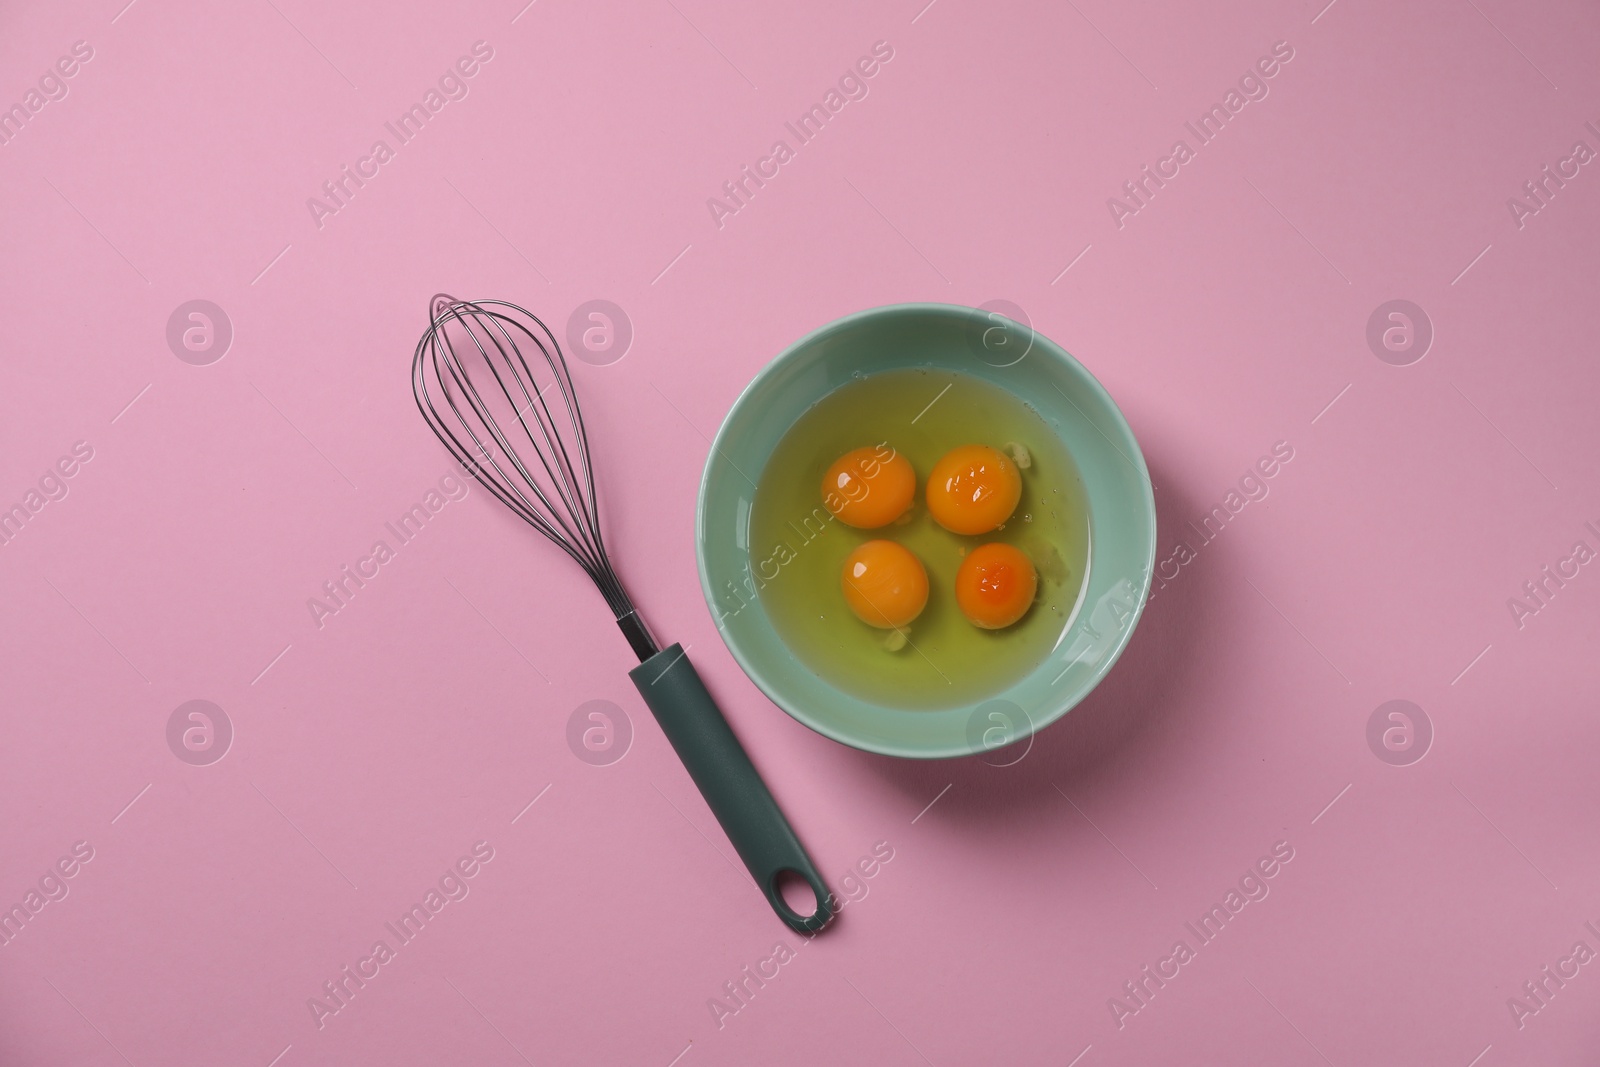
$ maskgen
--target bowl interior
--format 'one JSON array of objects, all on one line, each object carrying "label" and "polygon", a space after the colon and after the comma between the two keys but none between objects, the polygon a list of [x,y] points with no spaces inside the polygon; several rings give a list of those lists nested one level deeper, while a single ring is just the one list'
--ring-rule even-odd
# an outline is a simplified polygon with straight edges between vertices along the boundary
[{"label": "bowl interior", "polygon": [[[902,757],[939,758],[967,755],[1007,745],[1050,723],[1077,704],[1106,674],[1131,636],[1149,590],[1155,549],[1155,517],[1151,484],[1141,452],[1119,410],[1099,383],[1070,355],[1026,326],[984,310],[937,304],[909,304],[872,309],[832,322],[790,346],[756,377],[734,404],[716,438],[702,480],[697,517],[697,547],[702,588],[729,650],[757,685],[790,715],[826,736],[861,749]],[[1090,542],[1087,581],[1061,639],[1042,663],[991,698],[974,705],[934,711],[906,710],[866,701],[822,680],[788,650],[767,616],[754,585],[748,539],[754,488],[781,438],[808,407],[858,375],[916,366],[958,370],[1008,390],[1034,407],[1062,441],[1079,469],[1089,510]]]}]

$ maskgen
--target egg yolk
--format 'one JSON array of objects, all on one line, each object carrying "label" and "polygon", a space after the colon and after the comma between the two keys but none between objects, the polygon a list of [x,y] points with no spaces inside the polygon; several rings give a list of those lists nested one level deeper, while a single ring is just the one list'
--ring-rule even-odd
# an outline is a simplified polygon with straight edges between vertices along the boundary
[{"label": "egg yolk", "polygon": [[976,626],[986,629],[1000,629],[1010,626],[1026,614],[1034,600],[1037,588],[1036,570],[1027,555],[1013,546],[1001,543],[988,543],[980,546],[967,554],[958,569],[955,585],[957,603],[965,616]]},{"label": "egg yolk", "polygon": [[860,545],[846,558],[841,576],[841,587],[847,603],[855,615],[870,626],[886,629],[903,627],[916,618],[926,606],[929,585],[925,568],[916,556],[898,543],[885,540],[873,540]]},{"label": "egg yolk", "polygon": [[916,486],[915,472],[906,458],[885,444],[854,449],[842,456],[829,467],[822,481],[822,496],[827,509],[841,521],[853,527],[867,529],[882,527],[901,517],[911,506]]},{"label": "egg yolk", "polygon": [[994,531],[1009,518],[1020,500],[1022,483],[1015,461],[998,450],[984,445],[964,445],[952,450],[939,460],[930,474],[926,494],[929,512],[940,525],[957,534],[976,535]]}]

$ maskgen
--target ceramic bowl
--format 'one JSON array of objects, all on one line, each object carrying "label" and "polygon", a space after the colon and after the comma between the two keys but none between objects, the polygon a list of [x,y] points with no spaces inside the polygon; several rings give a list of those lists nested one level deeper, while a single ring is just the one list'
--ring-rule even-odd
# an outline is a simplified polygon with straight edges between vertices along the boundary
[{"label": "ceramic bowl", "polygon": [[[1074,357],[1029,327],[991,311],[940,304],[906,304],[869,309],[831,322],[791,345],[764,368],[737,398],[718,432],[704,471],[697,508],[697,553],[702,589],[725,642],[744,671],[784,712],[827,737],[859,749],[906,758],[947,758],[994,752],[990,762],[1006,760],[1012,746],[1065,715],[1107,675],[1131,637],[1151,586],[1156,527],[1151,481],[1140,449],[1123,415],[1098,381]],[[863,700],[817,676],[784,645],[752,586],[749,528],[755,482],[784,434],[809,407],[856,376],[913,367],[960,371],[1004,388],[1033,406],[1058,436],[1077,466],[1089,512],[1090,536],[1086,582],[1061,638],[1041,664],[980,703],[941,710],[908,710]]]}]

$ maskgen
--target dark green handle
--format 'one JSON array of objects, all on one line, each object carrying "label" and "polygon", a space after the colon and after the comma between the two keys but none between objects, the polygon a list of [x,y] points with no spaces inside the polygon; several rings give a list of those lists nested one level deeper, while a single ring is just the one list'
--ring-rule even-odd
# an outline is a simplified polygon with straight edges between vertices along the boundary
[{"label": "dark green handle", "polygon": [[[794,930],[807,934],[821,929],[831,918],[830,894],[812,862],[679,644],[674,644],[643,661],[629,675],[772,908]],[[778,877],[784,872],[794,872],[811,886],[818,905],[813,915],[801,916],[788,906],[778,889]]]}]

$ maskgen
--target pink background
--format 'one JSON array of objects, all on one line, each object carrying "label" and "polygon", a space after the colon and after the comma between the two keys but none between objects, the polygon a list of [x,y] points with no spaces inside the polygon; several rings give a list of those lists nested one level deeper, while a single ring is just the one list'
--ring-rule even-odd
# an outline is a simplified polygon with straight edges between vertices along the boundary
[{"label": "pink background", "polygon": [[[1584,966],[1520,1027],[1506,1001],[1600,927],[1600,860],[1594,847],[1600,571],[1586,566],[1519,627],[1506,602],[1581,539],[1600,550],[1593,308],[1600,263],[1600,166],[1587,165],[1520,229],[1505,202],[1600,123],[1600,18],[1589,4],[1490,0],[981,5],[965,0],[755,6],[707,0],[371,5],[77,0],[0,13],[0,105],[18,101],[80,39],[94,55],[0,152],[6,338],[0,368],[0,505],[10,508],[79,440],[94,454],[0,552],[4,620],[0,902],[10,908],[79,840],[95,854],[0,952],[0,1063],[92,1065],[513,1064],[1561,1064],[1589,1062],[1600,1038],[1600,967]],[[779,713],[735,668],[699,595],[692,550],[694,498],[709,436],[746,380],[789,341],[834,317],[883,302],[1011,300],[1106,383],[1143,443],[1156,486],[1163,557],[1276,441],[1295,459],[1157,595],[1111,679],[1013,766],[901,763],[836,746]],[[413,407],[407,371],[428,298],[437,291],[526,302],[558,327],[590,298],[623,306],[636,336],[619,363],[575,366],[599,457],[607,529],[623,575],[658,635],[683,642],[830,881],[885,841],[894,852],[828,935],[802,948],[732,866],[730,846],[628,683],[629,651],[584,577],[479,490],[451,503],[320,630],[306,604],[449,469]],[[1106,203],[1280,40],[1295,54],[1224,132],[1119,229]],[[319,1029],[307,1004],[479,840],[495,850],[469,888]],[[1108,1001],[1157,960],[1279,840],[1295,850],[1269,886],[1120,1028]],[[631,751],[607,767],[580,762],[564,740],[572,709],[594,698],[618,703],[635,727]],[[174,308],[199,297],[223,307],[236,335],[223,359],[201,367],[176,359],[164,332]],[[189,699],[215,701],[237,732],[225,759],[193,767],[167,748],[167,718]],[[1392,367],[1368,349],[1368,315],[1396,297],[1422,306],[1436,334],[1425,359]],[[1368,748],[1367,718],[1391,698],[1419,704],[1436,735],[1424,760],[1393,767]],[[785,129],[880,39],[895,54],[815,140],[799,148]],[[480,39],[494,55],[409,145],[384,130]],[[705,202],[782,137],[797,155],[719,230]],[[396,156],[319,229],[305,202],[382,137]],[[707,1002],[783,940],[798,954],[720,1028]]]}]

